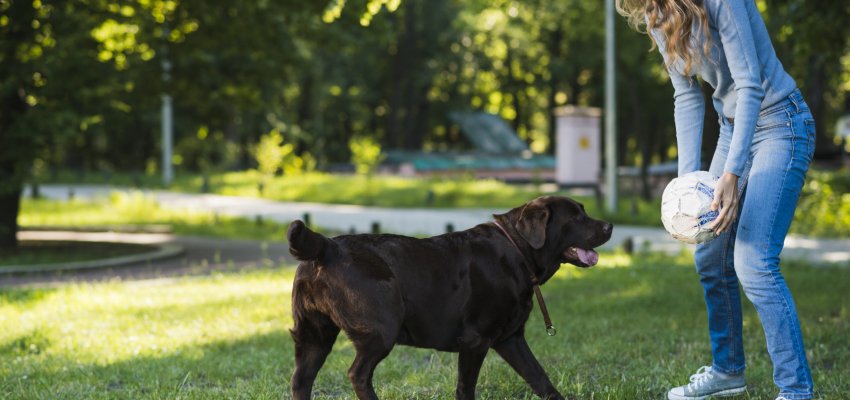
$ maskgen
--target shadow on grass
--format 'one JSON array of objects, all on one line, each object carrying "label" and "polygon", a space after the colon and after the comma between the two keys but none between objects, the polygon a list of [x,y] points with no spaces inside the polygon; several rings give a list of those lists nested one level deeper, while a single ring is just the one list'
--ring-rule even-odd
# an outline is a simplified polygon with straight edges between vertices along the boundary
[{"label": "shadow on grass", "polygon": [[[546,336],[538,309],[533,310],[525,330],[532,349],[554,383],[567,398],[660,399],[669,387],[687,383],[687,377],[710,359],[702,291],[693,267],[666,259],[647,257],[627,266],[580,270],[570,267],[542,288],[559,333],[554,337]],[[200,345],[189,345],[167,353],[137,356],[127,360],[80,364],[70,356],[52,357],[32,355],[28,365],[3,378],[0,390],[16,398],[288,398],[290,377],[293,369],[293,347],[287,331],[276,330],[269,333]],[[845,338],[850,326],[850,268],[810,268],[803,264],[790,264],[783,268],[797,301],[819,397],[834,398],[850,390],[850,384],[844,376],[850,364],[850,345]],[[452,399],[456,376],[456,355],[398,346],[376,370],[375,385],[381,399]],[[748,301],[744,301],[749,394],[739,398],[759,399],[776,397],[769,360],[757,316]],[[532,398],[526,384],[492,351],[485,363],[478,386],[479,399]],[[315,399],[354,398],[345,373],[354,356],[349,342],[341,335],[315,385]],[[30,338],[17,338],[0,348],[0,356],[11,361],[39,338],[37,330]],[[191,318],[191,308],[216,306],[205,303],[182,310],[163,308],[160,314],[169,318]],[[247,296],[243,302],[255,302]]]},{"label": "shadow on grass", "polygon": [[30,306],[33,304],[27,304],[37,302],[42,299],[46,298],[55,289],[43,288],[12,288],[6,289],[0,288],[0,304],[5,303],[26,306]]},{"label": "shadow on grass", "polygon": [[137,357],[104,365],[90,364],[78,364],[75,360],[59,358],[43,359],[34,371],[28,374],[7,377],[6,382],[0,389],[16,398],[171,398],[184,397],[225,398],[285,398],[289,390],[288,380],[292,372],[292,347],[288,332],[275,332],[269,334],[253,336],[242,340],[217,342],[208,345],[187,347],[166,355],[158,356],[153,355]]}]

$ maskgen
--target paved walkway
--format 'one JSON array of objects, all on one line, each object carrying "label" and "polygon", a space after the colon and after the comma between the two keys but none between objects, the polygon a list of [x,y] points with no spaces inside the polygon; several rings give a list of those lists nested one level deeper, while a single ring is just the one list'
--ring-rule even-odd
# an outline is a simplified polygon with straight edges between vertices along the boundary
[{"label": "paved walkway", "polygon": [[187,275],[200,275],[220,271],[233,271],[275,266],[284,263],[290,264],[295,261],[288,253],[288,245],[284,243],[275,243],[247,240],[232,240],[211,238],[178,236],[160,233],[154,234],[101,232],[23,231],[18,236],[26,239],[79,240],[136,243],[145,244],[169,244],[181,247],[183,251],[179,256],[148,262],[140,262],[120,265],[115,267],[66,271],[19,274],[0,274],[0,287],[37,284],[46,285],[67,282],[105,281],[115,279],[135,280]]},{"label": "paved walkway", "polygon": [[[146,194],[155,198],[162,207],[173,209],[188,209],[196,211],[207,211],[230,216],[253,218],[259,215],[264,218],[286,224],[309,213],[312,224],[335,231],[346,232],[353,230],[357,232],[369,232],[373,223],[378,222],[383,232],[411,235],[434,235],[444,233],[449,223],[456,230],[462,230],[490,220],[493,213],[502,213],[506,211],[501,209],[399,209],[345,205],[284,202],[263,199],[207,194],[189,194],[164,191],[142,190]],[[811,239],[803,237],[788,236],[783,253],[784,258],[809,260],[815,262],[850,262],[850,239]],[[658,227],[641,227],[617,225],[611,240],[603,247],[608,249],[620,246],[630,237],[635,248],[672,253],[678,253],[689,246],[673,240],[662,228]],[[67,199],[71,189],[77,198],[106,197],[113,191],[129,191],[134,189],[118,187],[87,185],[82,186],[44,185],[40,190],[45,197],[62,200]]]}]

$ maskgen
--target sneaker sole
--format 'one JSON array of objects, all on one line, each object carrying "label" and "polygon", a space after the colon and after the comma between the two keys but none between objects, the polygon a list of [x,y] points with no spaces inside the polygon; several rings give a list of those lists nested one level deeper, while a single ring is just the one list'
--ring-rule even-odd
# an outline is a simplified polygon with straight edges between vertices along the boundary
[{"label": "sneaker sole", "polygon": [[708,399],[712,397],[727,397],[736,396],[746,392],[746,386],[743,387],[728,389],[717,392],[710,395],[693,397],[676,395],[668,391],[668,400],[701,400]]}]

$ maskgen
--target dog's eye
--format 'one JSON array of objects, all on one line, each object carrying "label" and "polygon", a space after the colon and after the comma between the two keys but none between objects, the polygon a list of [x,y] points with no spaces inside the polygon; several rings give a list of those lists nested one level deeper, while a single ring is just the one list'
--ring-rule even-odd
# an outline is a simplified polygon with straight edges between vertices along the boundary
[{"label": "dog's eye", "polygon": [[583,204],[579,203],[577,203],[578,210],[579,211],[575,214],[580,215],[586,214],[585,208],[584,208]]}]

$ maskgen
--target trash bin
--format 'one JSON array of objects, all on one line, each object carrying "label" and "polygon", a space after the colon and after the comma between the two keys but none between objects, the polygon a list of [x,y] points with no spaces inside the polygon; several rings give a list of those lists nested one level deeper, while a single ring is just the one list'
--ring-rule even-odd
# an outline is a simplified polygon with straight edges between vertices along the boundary
[{"label": "trash bin", "polygon": [[600,179],[600,164],[601,133],[600,124],[602,112],[600,108],[588,107],[565,106],[556,108],[552,111],[556,118],[556,168],[555,179],[558,184],[564,186],[598,186]]}]

